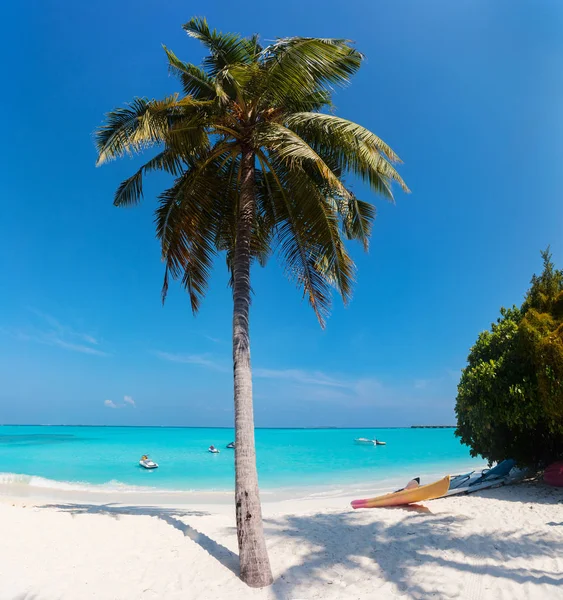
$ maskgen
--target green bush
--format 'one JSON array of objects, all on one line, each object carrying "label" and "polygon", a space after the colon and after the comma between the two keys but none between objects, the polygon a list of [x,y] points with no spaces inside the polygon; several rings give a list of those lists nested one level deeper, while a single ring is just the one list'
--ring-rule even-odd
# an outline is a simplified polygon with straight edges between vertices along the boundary
[{"label": "green bush", "polygon": [[501,309],[501,315],[488,331],[482,332],[471,350],[459,384],[456,405],[457,424],[456,435],[471,448],[472,456],[481,455],[491,463],[512,457],[522,466],[547,464],[563,455],[563,271],[555,269],[548,249],[542,253],[544,268],[540,276],[534,276],[521,308]]}]

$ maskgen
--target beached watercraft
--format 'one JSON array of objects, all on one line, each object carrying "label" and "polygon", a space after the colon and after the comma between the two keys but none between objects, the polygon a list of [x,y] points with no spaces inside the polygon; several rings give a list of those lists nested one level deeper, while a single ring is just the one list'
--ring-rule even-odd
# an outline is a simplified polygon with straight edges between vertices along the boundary
[{"label": "beached watercraft", "polygon": [[373,445],[372,446],[376,445],[376,440],[372,440],[367,438],[357,438],[353,441],[357,444],[369,445]]},{"label": "beached watercraft", "polygon": [[397,506],[410,504],[427,500],[438,498],[444,495],[448,490],[451,478],[447,476],[442,479],[430,484],[401,490],[381,496],[369,499],[354,500],[351,504],[353,509],[366,508],[371,508]]},{"label": "beached watercraft", "polygon": [[225,447],[228,449],[235,449],[235,442],[232,442],[230,443]]},{"label": "beached watercraft", "polygon": [[475,492],[502,485],[507,482],[507,477],[503,477],[501,478],[497,478],[490,480],[486,480],[475,484],[470,486],[468,485],[448,490],[448,492],[444,495],[449,496],[458,495],[462,494]]},{"label": "beached watercraft", "polygon": [[544,476],[544,480],[548,485],[559,487],[563,487],[563,461],[559,461],[552,464],[545,469]]},{"label": "beached watercraft", "polygon": [[158,464],[150,459],[147,455],[143,455],[140,460],[139,462],[140,466],[144,467],[146,469],[153,469],[158,468]]},{"label": "beached watercraft", "polygon": [[412,489],[417,488],[420,486],[420,477],[415,477],[407,483],[405,487],[400,489],[395,491],[400,491]]},{"label": "beached watercraft", "polygon": [[506,459],[493,468],[484,470],[476,475],[474,471],[465,474],[452,477],[450,481],[450,487],[446,495],[449,496],[473,492],[501,485],[507,482],[510,473],[515,465],[515,461],[511,459]]}]

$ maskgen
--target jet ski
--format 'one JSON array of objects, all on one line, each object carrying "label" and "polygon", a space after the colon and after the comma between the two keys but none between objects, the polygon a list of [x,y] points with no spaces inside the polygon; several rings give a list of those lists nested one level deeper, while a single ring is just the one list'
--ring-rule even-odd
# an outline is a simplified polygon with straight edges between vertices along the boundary
[{"label": "jet ski", "polygon": [[235,449],[235,442],[233,442],[229,443],[226,447],[226,448],[231,449]]},{"label": "jet ski", "polygon": [[140,466],[144,467],[146,469],[154,469],[158,468],[159,465],[148,457],[148,455],[143,455],[140,460],[139,462]]},{"label": "jet ski", "polygon": [[354,439],[355,444],[371,445],[374,446],[376,445],[376,440],[372,439],[362,438],[363,437]]},{"label": "jet ski", "polygon": [[211,453],[219,453],[220,451],[212,445],[208,448],[208,451]]}]

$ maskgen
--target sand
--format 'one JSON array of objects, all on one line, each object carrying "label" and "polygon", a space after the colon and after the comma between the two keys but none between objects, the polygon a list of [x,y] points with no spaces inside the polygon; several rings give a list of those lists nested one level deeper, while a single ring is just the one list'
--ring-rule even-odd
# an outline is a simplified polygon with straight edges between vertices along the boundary
[{"label": "sand", "polygon": [[276,583],[268,589],[251,590],[237,579],[236,539],[232,509],[226,505],[144,506],[136,502],[125,504],[86,502],[4,497],[0,499],[0,600],[198,600],[429,599],[563,599],[563,491],[537,483],[526,483],[430,502],[418,507],[353,511],[346,506],[352,498],[311,499],[264,503],[266,536]]}]

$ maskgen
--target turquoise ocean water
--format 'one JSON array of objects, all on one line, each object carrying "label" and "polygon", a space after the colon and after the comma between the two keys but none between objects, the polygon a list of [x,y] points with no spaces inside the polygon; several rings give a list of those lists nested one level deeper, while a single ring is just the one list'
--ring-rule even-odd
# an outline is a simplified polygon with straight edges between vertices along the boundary
[{"label": "turquoise ocean water", "polygon": [[[47,487],[98,486],[121,489],[128,486],[152,488],[163,490],[228,490],[234,487],[233,451],[224,448],[233,438],[233,431],[228,429],[191,428],[29,426],[0,426],[0,484],[27,483]],[[452,429],[261,429],[255,430],[260,484],[265,489],[306,487],[310,488],[332,486],[372,484],[386,480],[405,480],[420,474],[452,473],[482,466],[483,460],[470,458],[468,449],[460,444]],[[146,452],[161,466],[158,470],[148,471],[139,467],[138,460]],[[372,447],[353,444],[356,437],[378,438],[387,442],[386,446]],[[207,449],[211,443],[222,450],[218,455],[210,454]]]}]

